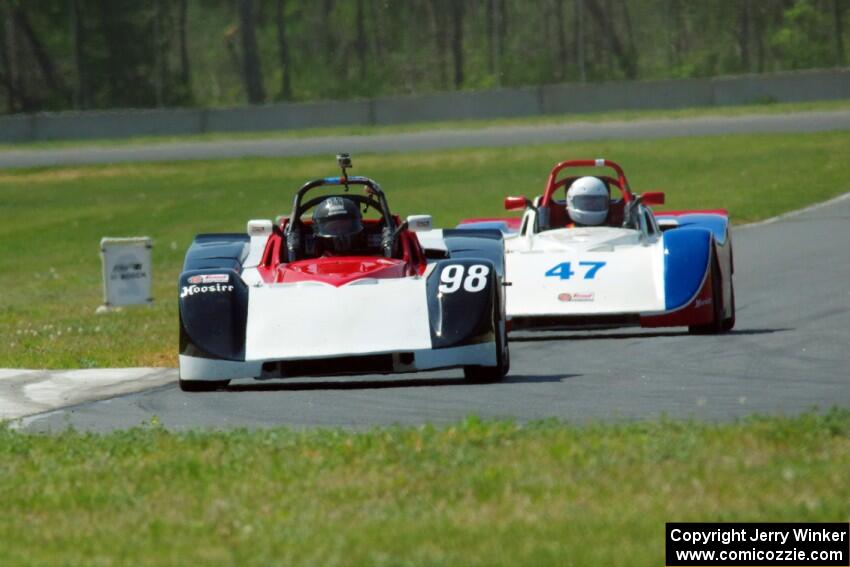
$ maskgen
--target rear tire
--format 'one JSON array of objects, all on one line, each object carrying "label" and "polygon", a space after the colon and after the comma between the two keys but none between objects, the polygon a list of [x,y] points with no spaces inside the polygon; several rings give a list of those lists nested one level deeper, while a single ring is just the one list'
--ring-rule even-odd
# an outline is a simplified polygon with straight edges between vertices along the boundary
[{"label": "rear tire", "polygon": [[214,381],[196,380],[185,380],[179,379],[179,385],[180,389],[185,392],[210,392],[226,388],[231,380],[218,380]]}]

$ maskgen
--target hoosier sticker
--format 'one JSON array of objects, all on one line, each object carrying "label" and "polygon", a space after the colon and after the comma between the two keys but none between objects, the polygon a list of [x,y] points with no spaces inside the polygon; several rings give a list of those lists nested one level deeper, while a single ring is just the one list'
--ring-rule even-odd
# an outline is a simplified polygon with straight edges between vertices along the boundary
[{"label": "hoosier sticker", "polygon": [[197,285],[183,286],[180,297],[183,298],[201,293],[220,293],[233,291],[234,287],[233,285],[228,285],[214,284],[216,285],[202,286]]}]

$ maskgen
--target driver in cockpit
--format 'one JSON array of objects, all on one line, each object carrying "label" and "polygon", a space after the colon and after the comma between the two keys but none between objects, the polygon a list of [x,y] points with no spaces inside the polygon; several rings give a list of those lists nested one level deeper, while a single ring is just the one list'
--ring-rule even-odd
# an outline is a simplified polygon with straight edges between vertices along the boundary
[{"label": "driver in cockpit", "polygon": [[566,201],[567,211],[570,221],[567,225],[568,228],[588,226],[599,226],[606,222],[609,212],[609,193],[607,187],[600,179],[590,176],[585,176],[574,181],[567,192]]},{"label": "driver in cockpit", "polygon": [[332,196],[322,201],[315,209],[312,216],[312,227],[320,255],[339,256],[351,255],[365,248],[365,236],[361,213],[355,201],[338,196]]}]

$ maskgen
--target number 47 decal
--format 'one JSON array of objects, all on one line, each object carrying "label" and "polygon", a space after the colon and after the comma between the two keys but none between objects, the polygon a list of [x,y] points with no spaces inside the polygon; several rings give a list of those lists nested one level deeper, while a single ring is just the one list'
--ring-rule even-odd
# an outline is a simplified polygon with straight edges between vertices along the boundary
[{"label": "number 47 decal", "polygon": [[[577,273],[571,270],[571,262],[563,262],[549,269],[545,274],[548,277],[558,277],[562,280],[571,279],[569,278]],[[586,267],[590,268],[584,273],[584,279],[595,279],[596,274],[600,269],[606,265],[606,262],[598,262],[582,261],[577,264],[581,267]]]}]

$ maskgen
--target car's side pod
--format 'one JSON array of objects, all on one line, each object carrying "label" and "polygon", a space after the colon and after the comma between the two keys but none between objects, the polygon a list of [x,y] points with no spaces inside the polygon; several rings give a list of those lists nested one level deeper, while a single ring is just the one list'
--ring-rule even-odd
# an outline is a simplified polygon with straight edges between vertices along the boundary
[{"label": "car's side pod", "polygon": [[249,236],[242,234],[205,234],[196,237],[186,254],[184,269],[179,278],[178,284],[180,331],[180,354],[201,358],[213,358],[231,360],[245,360],[245,331],[247,320],[248,290],[241,278],[242,263],[248,252]]},{"label": "car's side pod", "polygon": [[708,272],[712,256],[713,240],[713,235],[711,231],[700,227],[690,227],[663,232],[664,255],[665,309],[669,311],[678,309],[690,303],[700,290]]},{"label": "car's side pod", "polygon": [[505,275],[504,264],[504,240],[503,233],[497,229],[443,229],[443,236],[451,258],[483,258],[492,262],[498,275],[504,279]]},{"label": "car's side pod", "polygon": [[427,296],[432,346],[436,349],[469,345],[493,341],[498,337],[498,324],[502,316],[500,293],[501,278],[492,262],[481,257],[468,258],[455,258],[438,261],[428,276],[427,285]]}]

